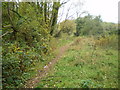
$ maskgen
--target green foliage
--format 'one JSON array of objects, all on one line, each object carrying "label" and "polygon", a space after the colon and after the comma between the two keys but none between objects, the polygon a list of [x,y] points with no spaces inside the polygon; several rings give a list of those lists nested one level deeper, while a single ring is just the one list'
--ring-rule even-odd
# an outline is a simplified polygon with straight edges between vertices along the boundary
[{"label": "green foliage", "polygon": [[76,20],[76,31],[75,35],[77,36],[82,35],[89,35],[98,36],[108,34],[117,34],[117,24],[112,23],[108,23],[102,22],[101,17],[100,16],[96,16],[94,17],[90,15],[83,17],[78,17]]},{"label": "green foliage", "polygon": [[69,35],[73,34],[73,33],[75,30],[76,26],[74,21],[72,20],[66,20],[60,23],[60,27],[61,33],[67,33]]},{"label": "green foliage", "polygon": [[[40,63],[42,67],[44,65],[43,62],[49,61],[49,59],[45,57],[47,55],[51,53],[51,50],[50,41],[52,37],[50,33],[51,26],[50,25],[52,21],[50,19],[53,13],[55,14],[57,13],[51,10],[53,6],[44,6],[47,4],[42,3],[26,2],[18,2],[20,3],[12,2],[3,2],[2,7],[3,11],[2,16],[3,34],[4,34],[7,32],[12,32],[3,36],[2,43],[2,51],[3,65],[2,70],[3,68],[3,87],[5,88],[9,88],[22,87],[25,83],[28,78],[29,80],[30,75],[27,74],[31,71],[29,71],[30,68]],[[45,7],[46,7],[47,10],[44,10]],[[54,26],[56,24],[55,22]],[[48,16],[49,13],[49,18]]]},{"label": "green foliage", "polygon": [[[89,38],[84,37],[84,38],[81,37],[77,39],[78,42],[78,39],[80,43],[78,44],[73,44],[64,55],[58,62],[49,74],[41,80],[37,87],[38,88],[118,88],[118,80],[117,76],[118,68],[118,58],[117,60],[118,55],[116,50],[109,48],[103,49],[98,46],[97,47],[95,51],[93,44],[94,44],[94,39],[89,37]],[[111,54],[107,54],[110,53],[111,51]],[[68,41],[67,39],[66,42]]]},{"label": "green foliage", "polygon": [[[109,78],[109,77],[114,79],[111,84],[115,87],[116,84],[115,79],[116,81],[116,76],[114,72],[116,73],[116,59],[117,55],[115,49],[117,49],[116,45],[118,36],[116,36],[117,32],[116,27],[118,25],[111,23],[103,23],[101,20],[100,16],[97,16],[93,18],[93,16],[89,15],[82,18],[77,18],[76,23],[76,25],[73,20],[66,20],[60,23],[60,25],[56,25],[57,21],[59,7],[61,6],[59,2],[49,3],[43,2],[39,3],[29,2],[18,2],[20,3],[12,2],[3,2],[2,4],[2,8],[4,12],[2,14],[2,23],[3,27],[1,32],[0,33],[3,33],[2,44],[2,56],[3,60],[2,64],[3,76],[2,74],[3,80],[3,88],[16,88],[23,87],[23,86],[28,79],[30,79],[30,76],[33,75],[33,71],[38,70],[44,66],[49,60],[52,56],[52,50],[55,50],[57,46],[58,47],[62,46],[69,42],[73,41],[73,37],[71,37],[76,27],[76,31],[75,35],[77,36],[82,35],[103,35],[98,37],[98,41],[96,37],[95,40],[95,44],[90,45],[90,46],[85,43],[85,44],[78,46],[82,40],[78,39],[73,46],[71,50],[68,50],[68,55],[64,56],[61,60],[55,67],[55,78],[51,77],[52,78],[48,78],[48,83],[47,81],[43,79],[43,81],[40,85],[40,87],[76,87],[88,88],[89,87],[101,87],[100,83],[104,82],[103,78],[106,73],[113,74],[107,77]],[[95,55],[91,55],[95,52],[92,52],[95,48],[94,47],[100,48],[104,48],[108,49],[105,53],[102,49],[100,53],[95,53]],[[52,37],[52,35],[57,33],[57,35],[62,34],[62,39],[59,38],[59,40]],[[88,64],[94,64],[93,60],[91,59],[97,59],[99,60],[98,65],[95,65],[91,66]],[[113,71],[108,72],[106,68],[110,68],[114,68]],[[101,69],[95,72],[94,68],[98,68],[101,67]],[[92,76],[93,74],[92,80],[90,80],[89,75]],[[106,66],[105,67],[99,66],[102,63],[103,66],[106,64]],[[109,82],[109,80],[105,78],[105,82]],[[82,51],[77,51],[82,48],[83,47]],[[110,84],[105,85],[109,87],[110,87]],[[61,29],[57,32],[57,28]],[[85,52],[89,50],[91,53]],[[31,67],[35,67],[38,66],[37,69]],[[97,81],[99,82],[96,82],[96,77],[98,77]],[[74,81],[70,82],[72,78],[73,80]],[[108,56],[104,57],[104,54]],[[90,40],[86,41],[89,43]],[[93,73],[88,73],[91,71]],[[105,32],[105,34],[101,33]],[[81,59],[83,60],[79,60],[79,58]],[[115,61],[111,61],[114,59]],[[104,86],[102,85],[102,87],[106,87]],[[87,56],[86,53],[88,54]],[[89,72],[87,71],[90,70]],[[82,79],[85,78],[84,80]],[[51,81],[53,80],[54,82]]]},{"label": "green foliage", "polygon": [[113,35],[108,35],[102,36],[97,39],[95,37],[95,45],[99,46],[106,49],[106,48],[110,48],[113,49],[118,50],[118,36],[115,34],[111,34]]},{"label": "green foliage", "polygon": [[[2,46],[2,39],[0,39],[0,46]],[[2,30],[0,30],[0,35],[2,35]]]},{"label": "green foliage", "polygon": [[17,46],[19,43],[15,42],[15,44],[7,43],[9,44],[4,44],[2,52],[3,60],[2,66],[3,68],[3,87],[20,87],[25,82],[26,78],[23,78],[22,76],[26,71],[27,73],[27,69],[39,62],[41,61],[42,57],[41,55],[36,52],[35,51],[35,50],[27,46],[27,45],[23,47]]},{"label": "green foliage", "polygon": [[103,21],[102,26],[105,34],[113,35],[111,34],[118,34],[118,25],[113,23],[104,22]]},{"label": "green foliage", "polygon": [[76,21],[76,31],[75,35],[78,36],[80,35],[81,31],[82,27],[83,29],[84,19],[82,18],[77,18]]}]

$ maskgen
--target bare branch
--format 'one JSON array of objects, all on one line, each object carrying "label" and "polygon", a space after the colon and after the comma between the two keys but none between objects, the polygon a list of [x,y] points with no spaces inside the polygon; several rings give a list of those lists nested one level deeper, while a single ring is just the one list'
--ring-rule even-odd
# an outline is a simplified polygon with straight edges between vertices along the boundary
[{"label": "bare branch", "polygon": [[75,13],[71,15],[66,19],[68,19],[74,15],[75,15]]},{"label": "bare branch", "polygon": [[65,20],[67,19],[70,9],[72,4],[71,4],[67,11],[66,17]]},{"label": "bare branch", "polygon": [[13,26],[9,25],[3,26],[2,24],[2,28],[6,28],[10,27],[11,28]]},{"label": "bare branch", "polygon": [[65,0],[61,3],[61,6],[65,4],[71,0],[69,0],[65,1]]},{"label": "bare branch", "polygon": [[7,31],[7,32],[0,36],[0,39],[4,36],[8,34],[8,33],[12,33],[14,31]]}]

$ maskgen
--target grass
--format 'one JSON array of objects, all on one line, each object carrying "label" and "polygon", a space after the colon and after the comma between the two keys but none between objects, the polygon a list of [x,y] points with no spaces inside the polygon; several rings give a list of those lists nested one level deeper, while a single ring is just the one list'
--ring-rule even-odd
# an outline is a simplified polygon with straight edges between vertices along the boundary
[{"label": "grass", "polygon": [[[73,38],[71,36],[67,42],[65,41],[68,39],[64,38],[63,40],[61,39],[56,38],[58,39],[54,38],[53,37],[50,43],[53,53],[52,51],[51,53],[47,55],[43,55],[44,61],[40,62],[37,62],[35,65],[35,66],[28,68],[28,71],[24,74],[23,75],[26,80],[26,81],[37,76],[35,75],[41,70],[43,70],[43,67],[49,63],[52,59],[54,59],[57,54],[59,50],[58,49],[62,46],[63,46],[68,43],[72,41]],[[58,43],[60,44],[55,44]]]},{"label": "grass", "polygon": [[[35,65],[27,69],[27,73],[26,71],[23,75],[23,79],[24,77],[26,82],[30,79],[35,78],[39,71],[43,70],[44,66],[48,64],[53,58],[54,56],[55,58],[54,53],[52,53],[48,55],[44,55],[43,58],[45,59],[39,62],[35,63]],[[23,85],[22,86],[23,88]]]},{"label": "grass", "polygon": [[57,38],[56,37],[57,47],[60,47],[66,45],[68,43],[72,42],[75,38],[71,36],[69,36],[65,34],[66,35],[61,36],[63,37]]},{"label": "grass", "polygon": [[78,39],[79,43],[73,44],[70,48],[65,54],[59,61],[46,77],[42,79],[36,88],[41,88],[45,87],[54,88],[118,88],[118,54],[117,50],[111,49],[112,48],[104,49],[97,47],[95,50],[94,47],[92,45],[92,40],[89,38],[80,38],[82,39]]}]

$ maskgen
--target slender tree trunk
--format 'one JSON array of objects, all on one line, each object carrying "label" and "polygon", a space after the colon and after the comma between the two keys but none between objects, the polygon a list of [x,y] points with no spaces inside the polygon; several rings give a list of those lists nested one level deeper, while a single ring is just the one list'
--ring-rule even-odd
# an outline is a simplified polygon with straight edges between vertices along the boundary
[{"label": "slender tree trunk", "polygon": [[51,28],[50,33],[51,37],[53,34],[54,28],[55,30],[55,25],[57,24],[58,12],[60,6],[60,2],[54,2],[53,5],[52,15],[51,20]]}]

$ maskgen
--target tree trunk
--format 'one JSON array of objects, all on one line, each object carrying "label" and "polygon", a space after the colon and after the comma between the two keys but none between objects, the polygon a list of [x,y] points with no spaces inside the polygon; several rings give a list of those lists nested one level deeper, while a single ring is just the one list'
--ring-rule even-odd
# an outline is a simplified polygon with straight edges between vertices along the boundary
[{"label": "tree trunk", "polygon": [[53,5],[52,15],[51,20],[51,28],[50,33],[51,37],[53,34],[54,28],[55,30],[55,25],[57,24],[58,12],[60,6],[60,2],[54,2]]}]

